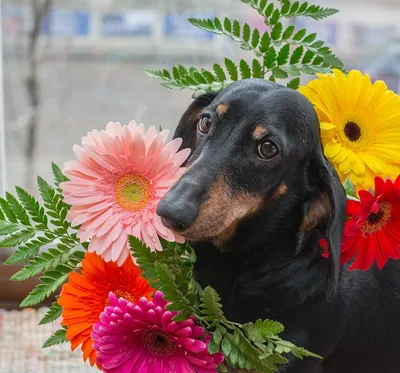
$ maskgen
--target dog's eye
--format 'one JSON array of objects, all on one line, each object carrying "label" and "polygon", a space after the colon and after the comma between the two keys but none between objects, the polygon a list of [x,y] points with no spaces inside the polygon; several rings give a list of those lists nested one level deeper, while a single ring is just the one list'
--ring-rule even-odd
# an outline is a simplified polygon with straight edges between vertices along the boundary
[{"label": "dog's eye", "polygon": [[209,132],[211,125],[212,122],[210,117],[208,116],[204,116],[200,118],[198,122],[198,128],[201,133],[206,134]]},{"label": "dog's eye", "polygon": [[274,157],[278,154],[278,149],[276,145],[273,142],[267,141],[260,144],[259,144],[258,148],[258,152],[260,157],[266,159],[270,159]]}]

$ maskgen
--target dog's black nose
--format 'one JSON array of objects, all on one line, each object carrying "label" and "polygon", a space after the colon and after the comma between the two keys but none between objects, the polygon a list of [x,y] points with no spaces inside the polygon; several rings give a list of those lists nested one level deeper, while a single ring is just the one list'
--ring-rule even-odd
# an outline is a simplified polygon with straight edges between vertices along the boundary
[{"label": "dog's black nose", "polygon": [[179,182],[167,192],[160,202],[156,211],[157,213],[162,219],[163,224],[167,227],[177,232],[182,232],[192,226],[195,221],[198,214],[200,205],[199,200],[199,186],[186,179],[184,179]]},{"label": "dog's black nose", "polygon": [[185,230],[190,227],[193,223],[195,219],[197,214],[197,210],[193,204],[189,203],[183,203],[183,201],[175,200],[167,194],[160,202],[156,212],[161,217],[163,225],[177,232],[181,232]]}]

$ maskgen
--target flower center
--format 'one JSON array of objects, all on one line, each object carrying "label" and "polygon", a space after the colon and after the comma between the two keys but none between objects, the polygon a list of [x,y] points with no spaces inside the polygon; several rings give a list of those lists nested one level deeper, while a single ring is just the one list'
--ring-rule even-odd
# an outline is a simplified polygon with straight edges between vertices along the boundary
[{"label": "flower center", "polygon": [[126,210],[133,211],[138,211],[143,209],[147,204],[150,199],[151,195],[151,188],[150,184],[147,179],[141,176],[137,175],[123,175],[117,182],[115,188],[115,193],[117,201],[120,206]]},{"label": "flower center", "polygon": [[352,121],[348,121],[350,122],[347,122],[344,128],[344,132],[345,136],[351,141],[354,142],[360,139],[362,132],[361,134],[361,129],[359,125],[356,123]]},{"label": "flower center", "polygon": [[[118,290],[113,291],[114,295],[118,298],[123,298],[129,302],[136,304],[138,300],[138,298],[136,294],[131,291],[130,291],[123,289],[116,289]],[[107,293],[107,298],[105,304],[105,306],[110,306],[110,300],[108,299],[108,295]]]},{"label": "flower center", "polygon": [[143,333],[142,338],[143,344],[145,347],[152,355],[160,357],[173,355],[172,354],[177,350],[177,346],[171,338],[169,334],[165,332],[158,328],[147,328]]},{"label": "flower center", "polygon": [[391,204],[382,201],[379,205],[377,212],[370,212],[364,224],[361,229],[364,234],[372,234],[384,228],[389,219],[391,215]]}]

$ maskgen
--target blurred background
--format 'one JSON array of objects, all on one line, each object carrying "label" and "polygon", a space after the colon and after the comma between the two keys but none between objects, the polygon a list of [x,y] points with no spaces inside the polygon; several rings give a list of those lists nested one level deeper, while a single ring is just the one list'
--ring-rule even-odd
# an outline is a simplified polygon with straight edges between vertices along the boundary
[{"label": "blurred background", "polygon": [[[60,165],[73,158],[72,146],[91,130],[104,128],[109,121],[118,121],[125,125],[133,119],[146,125],[174,129],[184,111],[191,101],[191,91],[173,91],[161,86],[159,81],[145,76],[140,69],[169,69],[175,64],[193,65],[197,67],[210,67],[214,62],[222,63],[225,56],[237,61],[250,55],[227,37],[217,36],[197,29],[187,21],[187,17],[233,17],[263,31],[266,27],[261,17],[249,6],[238,0],[1,0],[1,19],[0,80],[4,83],[0,91],[0,196],[18,184],[35,194],[35,178],[37,174],[51,180],[51,160]],[[384,79],[391,89],[400,93],[400,0],[318,0],[318,5],[340,9],[339,14],[322,21],[303,19],[291,20],[298,29],[306,27],[309,32],[317,32],[318,38],[324,40],[344,62],[347,69],[356,68],[371,74],[373,80]],[[38,329],[37,324],[43,315],[43,310],[16,311],[20,302],[38,281],[18,283],[7,281],[20,267],[2,265],[10,250],[0,252],[0,373],[31,373],[92,372],[88,365],[82,365],[80,351],[71,354],[68,345],[42,350],[41,345],[47,337],[59,327],[56,323]]]},{"label": "blurred background", "polygon": [[[191,91],[173,91],[160,86],[159,82],[144,75],[141,68],[168,68],[177,63],[206,67],[215,62],[222,62],[225,56],[236,60],[249,54],[241,49],[238,44],[223,36],[217,36],[197,29],[186,21],[188,17],[229,16],[265,30],[262,18],[251,8],[238,0],[151,0],[2,0],[2,17],[4,105],[5,147],[1,157],[3,161],[2,185],[9,189],[16,184],[32,190],[37,173],[50,179],[50,160],[60,164],[72,158],[72,144],[80,142],[81,137],[94,128],[101,129],[110,121],[119,121],[124,124],[133,119],[148,126],[153,125],[173,129],[191,99]],[[297,19],[293,23],[299,28],[305,27],[311,32],[316,32],[344,61],[347,68],[358,68],[370,73],[374,79],[384,79],[391,89],[398,91],[400,82],[400,0],[319,0],[318,4],[339,9],[338,14],[325,20]]]}]

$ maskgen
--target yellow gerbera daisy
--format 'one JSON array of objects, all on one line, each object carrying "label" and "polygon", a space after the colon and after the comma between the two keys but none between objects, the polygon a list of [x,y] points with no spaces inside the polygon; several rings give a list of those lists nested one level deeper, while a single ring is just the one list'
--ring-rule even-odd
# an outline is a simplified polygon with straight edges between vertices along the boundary
[{"label": "yellow gerbera daisy", "polygon": [[325,155],[334,166],[343,182],[348,177],[358,190],[371,188],[375,176],[388,177],[395,179],[400,173],[400,96],[389,90],[383,81],[378,81],[372,84],[369,76],[357,70],[350,71],[347,76],[339,70],[333,70],[333,74],[318,74],[319,78],[312,81],[305,86],[299,88],[299,91],[309,99],[315,108],[320,122],[321,134]]}]

